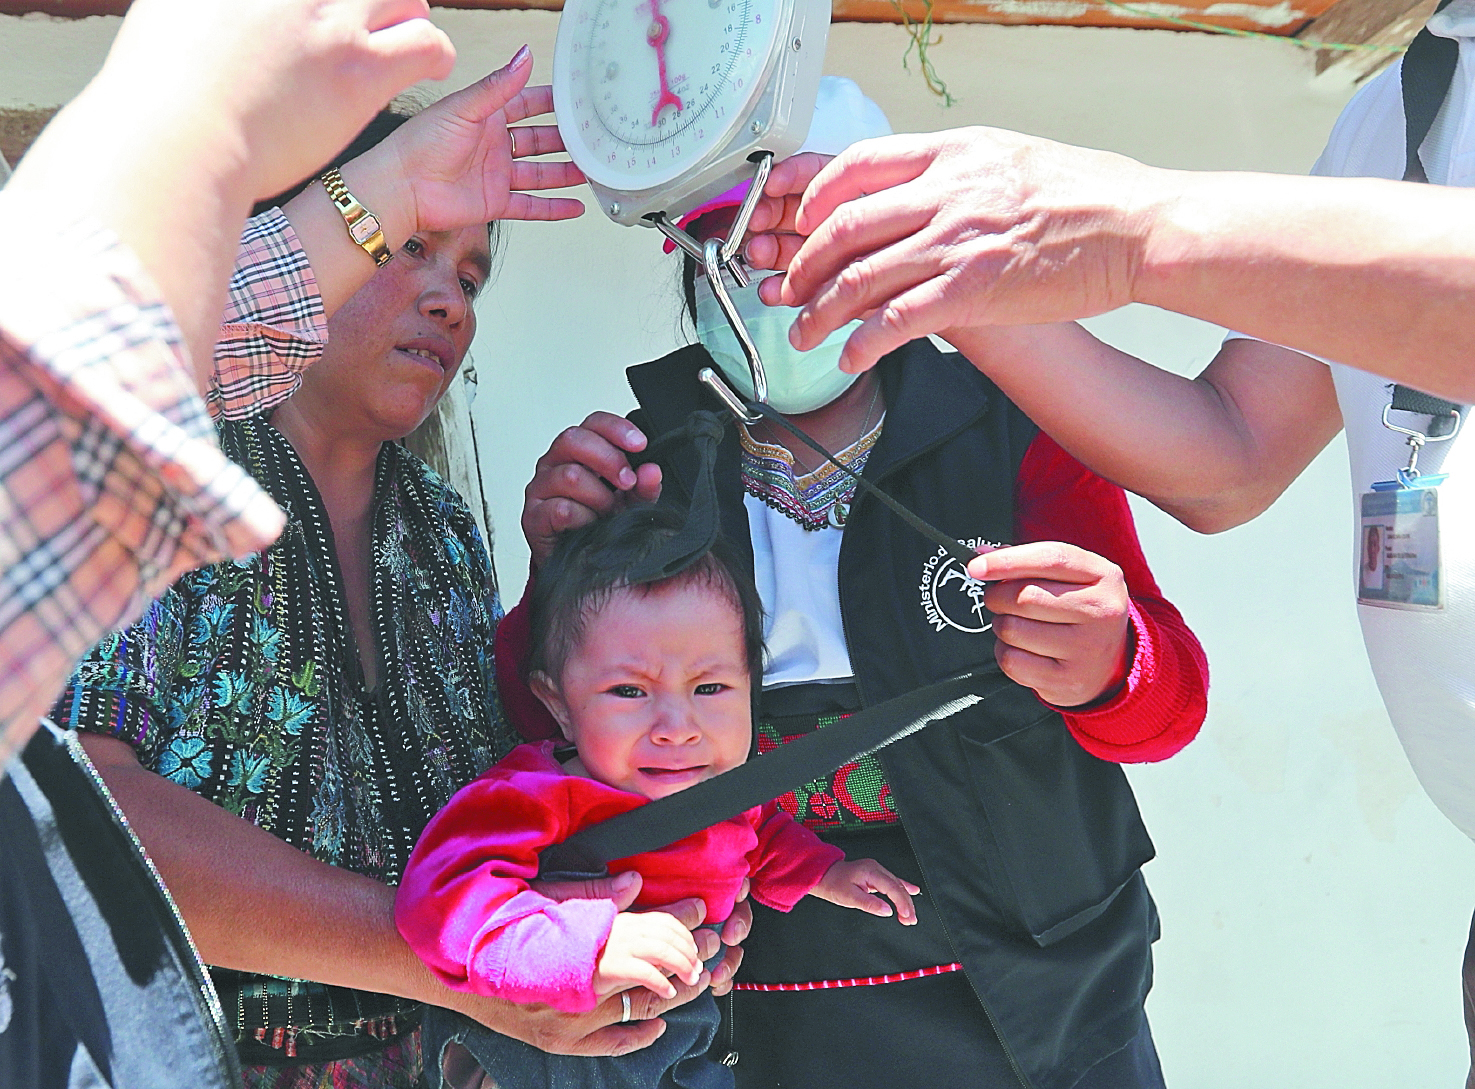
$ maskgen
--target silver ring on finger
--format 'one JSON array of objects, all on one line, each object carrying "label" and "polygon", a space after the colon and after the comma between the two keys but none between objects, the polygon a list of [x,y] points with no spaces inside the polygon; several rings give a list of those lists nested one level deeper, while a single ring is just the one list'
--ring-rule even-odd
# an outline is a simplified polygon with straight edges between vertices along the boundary
[{"label": "silver ring on finger", "polygon": [[514,158],[518,157],[517,143],[518,129],[514,128],[509,128],[509,138],[511,150],[511,156]]},{"label": "silver ring on finger", "polygon": [[632,1019],[632,1012],[631,1001],[629,991],[622,991],[621,996],[623,1013],[621,1019],[621,1023],[629,1023]]}]

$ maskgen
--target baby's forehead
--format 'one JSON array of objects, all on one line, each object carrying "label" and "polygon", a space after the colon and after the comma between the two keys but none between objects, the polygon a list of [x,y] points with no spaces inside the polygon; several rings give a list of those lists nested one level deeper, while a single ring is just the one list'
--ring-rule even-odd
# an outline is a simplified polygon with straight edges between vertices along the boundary
[{"label": "baby's forehead", "polygon": [[597,625],[626,622],[634,615],[669,614],[684,608],[701,609],[719,608],[741,621],[742,609],[735,591],[717,580],[698,574],[690,577],[679,576],[653,583],[611,587],[585,601],[583,612],[585,633]]},{"label": "baby's forehead", "polygon": [[571,649],[577,651],[590,642],[592,636],[627,627],[633,622],[653,622],[667,626],[685,625],[697,613],[711,621],[714,611],[732,618],[733,626],[709,623],[697,629],[697,635],[711,635],[715,640],[731,636],[741,642],[743,619],[741,604],[732,588],[703,577],[677,578],[651,584],[612,587],[586,600],[582,612],[579,636],[574,641]]}]

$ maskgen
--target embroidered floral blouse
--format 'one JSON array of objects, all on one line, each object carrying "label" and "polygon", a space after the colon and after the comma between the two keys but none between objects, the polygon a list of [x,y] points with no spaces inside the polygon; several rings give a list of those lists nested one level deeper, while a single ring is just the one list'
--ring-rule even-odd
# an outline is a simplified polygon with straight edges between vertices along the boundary
[{"label": "embroidered floral blouse", "polygon": [[135,747],[142,764],[330,864],[395,884],[422,828],[451,796],[515,744],[497,698],[491,643],[501,613],[486,552],[465,503],[428,466],[395,444],[384,444],[376,466],[371,604],[382,681],[375,692],[364,692],[326,510],[290,444],[263,418],[220,424],[222,447],[259,481],[288,514],[287,527],[277,544],[245,560],[219,563],[183,577],[132,627],[108,636],[83,660],[53,712],[57,724],[116,737]]}]

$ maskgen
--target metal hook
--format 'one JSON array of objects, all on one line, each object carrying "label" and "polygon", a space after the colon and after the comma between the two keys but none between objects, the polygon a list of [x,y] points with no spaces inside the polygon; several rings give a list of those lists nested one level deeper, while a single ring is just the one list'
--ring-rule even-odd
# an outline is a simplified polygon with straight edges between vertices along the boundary
[{"label": "metal hook", "polygon": [[762,152],[757,159],[756,164],[755,176],[732,224],[723,247],[722,257],[724,265],[732,264],[757,204],[762,194],[770,173],[774,157],[772,152]]},{"label": "metal hook", "polygon": [[722,244],[717,238],[711,238],[705,243],[703,252],[705,269],[709,286],[738,342],[750,371],[754,388],[753,401],[767,402],[767,382],[762,362],[743,321],[733,302],[723,279]]},{"label": "metal hook", "polygon": [[[1385,428],[1407,436],[1407,444],[1410,448],[1410,458],[1407,466],[1398,472],[1400,479],[1406,481],[1420,476],[1417,464],[1421,450],[1425,443],[1450,441],[1458,435],[1463,422],[1463,414],[1457,410],[1452,410],[1448,415],[1453,418],[1453,429],[1446,435],[1432,435],[1392,423],[1389,418],[1389,413],[1394,410],[1391,404],[1383,408],[1382,421]],[[1446,417],[1434,417],[1441,420]]]},{"label": "metal hook", "polygon": [[[701,263],[715,298],[738,342],[753,381],[754,401],[765,402],[767,398],[767,380],[761,359],[741,317],[733,303],[724,278],[724,272],[740,287],[747,288],[751,283],[749,272],[739,252],[741,242],[768,179],[774,158],[773,153],[764,151],[754,155],[755,174],[726,237],[708,239],[705,244],[699,243],[685,230],[669,221],[664,212],[651,213],[643,218],[690,257]],[[698,376],[738,420],[750,425],[759,422],[761,417],[749,414],[743,401],[713,369],[705,367]]]}]

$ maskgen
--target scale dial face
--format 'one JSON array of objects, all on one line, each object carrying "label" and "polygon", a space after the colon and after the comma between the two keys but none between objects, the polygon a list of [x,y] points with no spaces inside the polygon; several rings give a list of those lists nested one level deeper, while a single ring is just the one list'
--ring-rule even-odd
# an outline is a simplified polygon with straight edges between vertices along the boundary
[{"label": "scale dial face", "polygon": [[681,176],[745,124],[775,52],[788,44],[776,40],[792,0],[569,0],[564,9],[555,54],[555,108],[570,156],[589,178],[610,188],[628,191],[662,186]]}]

